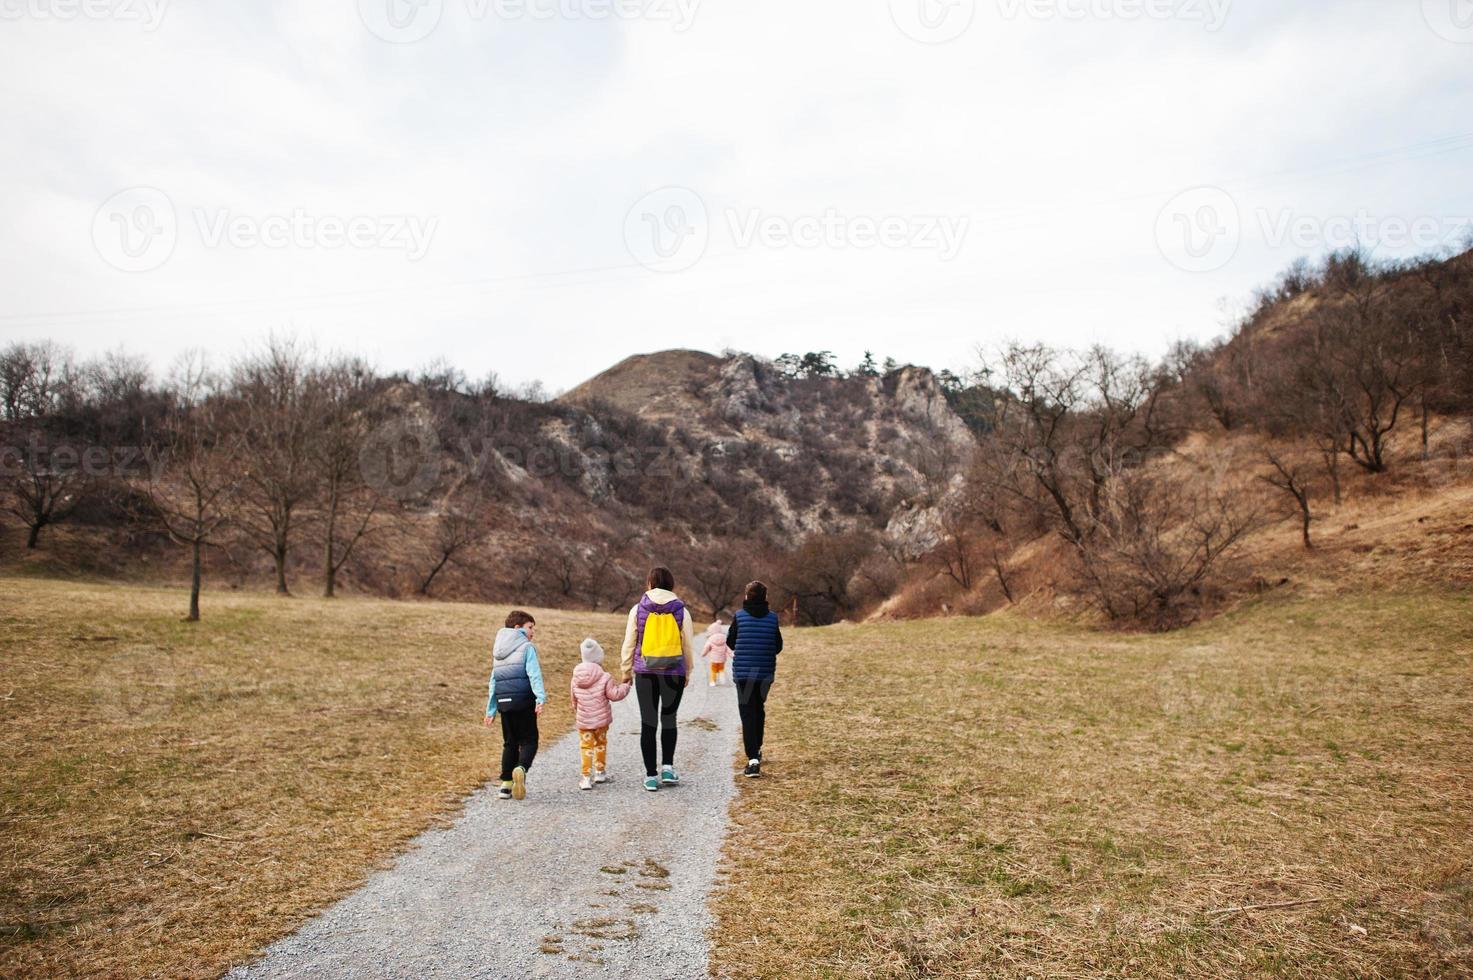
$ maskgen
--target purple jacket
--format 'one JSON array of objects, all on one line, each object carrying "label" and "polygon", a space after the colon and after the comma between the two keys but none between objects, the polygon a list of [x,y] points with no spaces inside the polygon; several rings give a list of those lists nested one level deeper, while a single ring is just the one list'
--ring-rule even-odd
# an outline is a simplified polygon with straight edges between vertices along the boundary
[{"label": "purple jacket", "polygon": [[[663,676],[686,676],[690,672],[693,640],[690,616],[683,602],[674,593],[656,588],[645,594],[630,611],[622,650],[621,667],[624,673],[647,674]],[[646,661],[643,650],[643,641],[645,626],[649,616],[657,613],[668,613],[674,616],[681,635],[681,655],[671,664],[652,664]]]}]

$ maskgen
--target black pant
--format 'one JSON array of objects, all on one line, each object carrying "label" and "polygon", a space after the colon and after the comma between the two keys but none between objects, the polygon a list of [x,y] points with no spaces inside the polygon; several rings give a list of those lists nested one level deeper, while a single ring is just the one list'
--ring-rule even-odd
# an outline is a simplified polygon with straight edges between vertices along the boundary
[{"label": "black pant", "polygon": [[677,712],[683,696],[687,679],[683,676],[636,674],[635,688],[641,715],[641,748],[647,776],[656,776],[656,726],[662,726],[659,739],[662,764],[672,767],[677,740]]},{"label": "black pant", "polygon": [[743,732],[744,749],[749,760],[759,758],[762,749],[765,731],[765,704],[773,679],[739,679],[735,683],[740,718]]},{"label": "black pant", "polygon": [[518,766],[529,770],[537,752],[539,736],[535,709],[526,709],[499,712],[504,743],[503,747],[500,780],[506,782],[512,780],[512,770]]}]

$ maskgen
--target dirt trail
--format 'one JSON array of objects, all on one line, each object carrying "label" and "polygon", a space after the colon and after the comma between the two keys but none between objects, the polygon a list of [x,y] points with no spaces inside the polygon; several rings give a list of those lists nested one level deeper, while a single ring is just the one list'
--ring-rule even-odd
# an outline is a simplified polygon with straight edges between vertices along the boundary
[{"label": "dirt trail", "polygon": [[653,794],[642,789],[638,710],[633,694],[617,706],[610,734],[610,783],[585,792],[577,788],[579,767],[576,731],[543,748],[532,769],[526,801],[500,801],[491,788],[476,792],[453,827],[424,833],[391,869],[376,873],[365,885],[268,950],[260,961],[232,972],[234,978],[297,977],[706,977],[711,918],[706,908],[734,785],[733,760],[738,742],[735,697],[731,686],[708,687],[701,662],[682,704],[676,762],[683,784]]}]

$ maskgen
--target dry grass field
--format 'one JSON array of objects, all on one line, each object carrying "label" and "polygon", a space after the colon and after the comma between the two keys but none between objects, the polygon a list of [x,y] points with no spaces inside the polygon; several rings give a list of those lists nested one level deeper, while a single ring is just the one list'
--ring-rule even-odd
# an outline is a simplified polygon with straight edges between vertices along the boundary
[{"label": "dry grass field", "polygon": [[[738,977],[1463,976],[1473,962],[1473,602],[1463,593],[1429,592],[1266,600],[1175,635],[1119,635],[1013,616],[835,627],[792,634],[772,701],[767,778],[742,782],[714,930],[716,973]],[[504,610],[466,605],[208,595],[203,624],[183,624],[178,590],[0,578],[0,749],[0,975],[215,976],[345,892],[489,776],[500,739],[479,726],[490,636]],[[616,646],[621,617],[539,611],[550,690],[562,689],[585,632]],[[551,739],[570,725],[565,699],[553,697],[542,730]]]},{"label": "dry grass field", "polygon": [[[178,590],[0,578],[0,750],[0,976],[216,976],[351,888],[419,831],[455,811],[464,794],[491,776],[500,736],[480,727],[491,638],[506,610],[468,605],[276,598],[265,594],[206,594],[203,623],[181,623],[186,597]],[[549,691],[565,690],[580,638],[590,632],[617,648],[623,617],[537,612]],[[542,724],[545,739],[559,735],[571,725],[566,698],[552,697]]]},{"label": "dry grass field", "polygon": [[728,881],[717,897],[716,973],[736,977],[1365,977],[1473,975],[1473,596],[1428,591],[1258,602],[1197,628],[1167,635],[1113,635],[1009,616],[825,628],[790,638],[770,704],[766,779],[743,782],[724,863]]}]

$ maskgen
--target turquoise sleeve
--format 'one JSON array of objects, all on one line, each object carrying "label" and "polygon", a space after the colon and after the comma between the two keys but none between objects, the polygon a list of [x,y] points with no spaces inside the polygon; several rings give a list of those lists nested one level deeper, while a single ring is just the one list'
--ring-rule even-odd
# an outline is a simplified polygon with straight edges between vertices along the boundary
[{"label": "turquoise sleeve", "polygon": [[528,645],[525,656],[525,668],[538,705],[544,704],[547,700],[542,673],[535,646]]}]

